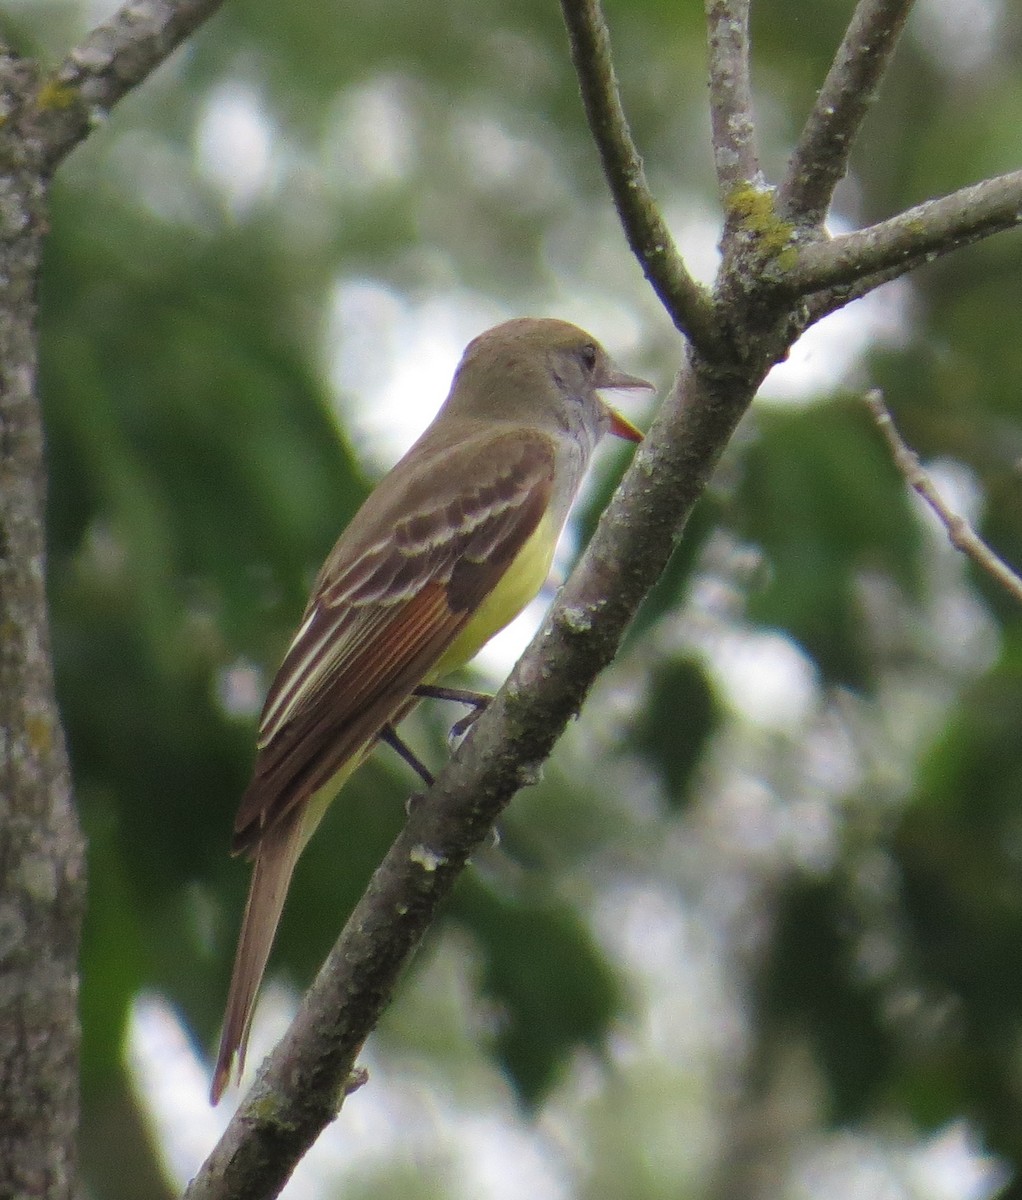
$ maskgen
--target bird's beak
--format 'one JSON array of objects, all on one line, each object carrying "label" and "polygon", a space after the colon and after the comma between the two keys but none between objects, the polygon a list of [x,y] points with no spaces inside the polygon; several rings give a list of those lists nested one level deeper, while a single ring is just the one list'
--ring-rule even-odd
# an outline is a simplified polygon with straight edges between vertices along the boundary
[{"label": "bird's beak", "polygon": [[[654,391],[656,387],[647,381],[624,372],[611,363],[603,374],[597,386],[601,390],[607,389],[622,390],[641,390]],[[610,419],[610,432],[623,439],[638,443],[642,441],[644,434],[613,408],[608,405],[607,409]]]},{"label": "bird's beak", "polygon": [[644,435],[640,430],[614,409],[607,406],[610,417],[610,432],[617,437],[637,443],[642,441]]}]

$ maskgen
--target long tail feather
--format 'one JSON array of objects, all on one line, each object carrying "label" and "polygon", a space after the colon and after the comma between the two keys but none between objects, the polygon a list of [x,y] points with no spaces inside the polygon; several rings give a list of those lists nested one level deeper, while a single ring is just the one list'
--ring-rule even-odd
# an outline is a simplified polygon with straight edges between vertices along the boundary
[{"label": "long tail feather", "polygon": [[289,820],[267,831],[259,844],[230,984],[218,1057],[211,1086],[211,1103],[217,1104],[230,1079],[236,1059],[238,1077],[242,1072],[256,996],[267,962],[295,863],[305,843],[300,820]]}]

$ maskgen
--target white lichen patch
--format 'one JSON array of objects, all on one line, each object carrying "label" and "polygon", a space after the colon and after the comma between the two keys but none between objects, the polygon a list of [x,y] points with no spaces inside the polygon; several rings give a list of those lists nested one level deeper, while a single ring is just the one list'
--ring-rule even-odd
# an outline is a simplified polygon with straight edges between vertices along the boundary
[{"label": "white lichen patch", "polygon": [[55,864],[51,859],[41,854],[29,854],[21,862],[15,874],[15,883],[34,900],[48,903],[52,903],[56,898],[58,886],[58,877]]},{"label": "white lichen patch", "polygon": [[593,620],[592,613],[583,608],[565,607],[559,614],[560,623],[564,628],[573,633],[586,633],[592,628]]},{"label": "white lichen patch", "polygon": [[419,865],[427,872],[433,872],[446,862],[446,857],[422,844],[417,844],[412,849],[409,856],[411,861]]}]

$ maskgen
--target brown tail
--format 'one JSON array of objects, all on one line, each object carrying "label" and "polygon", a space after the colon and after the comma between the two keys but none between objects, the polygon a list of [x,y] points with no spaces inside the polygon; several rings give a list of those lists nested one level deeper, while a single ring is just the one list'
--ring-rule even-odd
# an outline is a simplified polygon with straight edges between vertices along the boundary
[{"label": "brown tail", "polygon": [[230,1079],[236,1058],[238,1076],[242,1071],[256,996],[266,965],[296,860],[304,844],[301,821],[292,818],[268,830],[259,843],[230,984],[218,1057],[211,1086],[211,1104],[217,1104]]}]

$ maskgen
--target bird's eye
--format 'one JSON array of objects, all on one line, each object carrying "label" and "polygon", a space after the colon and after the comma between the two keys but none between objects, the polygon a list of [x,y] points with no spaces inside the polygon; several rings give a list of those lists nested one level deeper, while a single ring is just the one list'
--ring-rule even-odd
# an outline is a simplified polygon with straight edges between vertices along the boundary
[{"label": "bird's eye", "polygon": [[589,342],[580,349],[580,359],[584,369],[588,372],[592,372],[596,366],[597,356],[597,347]]}]

